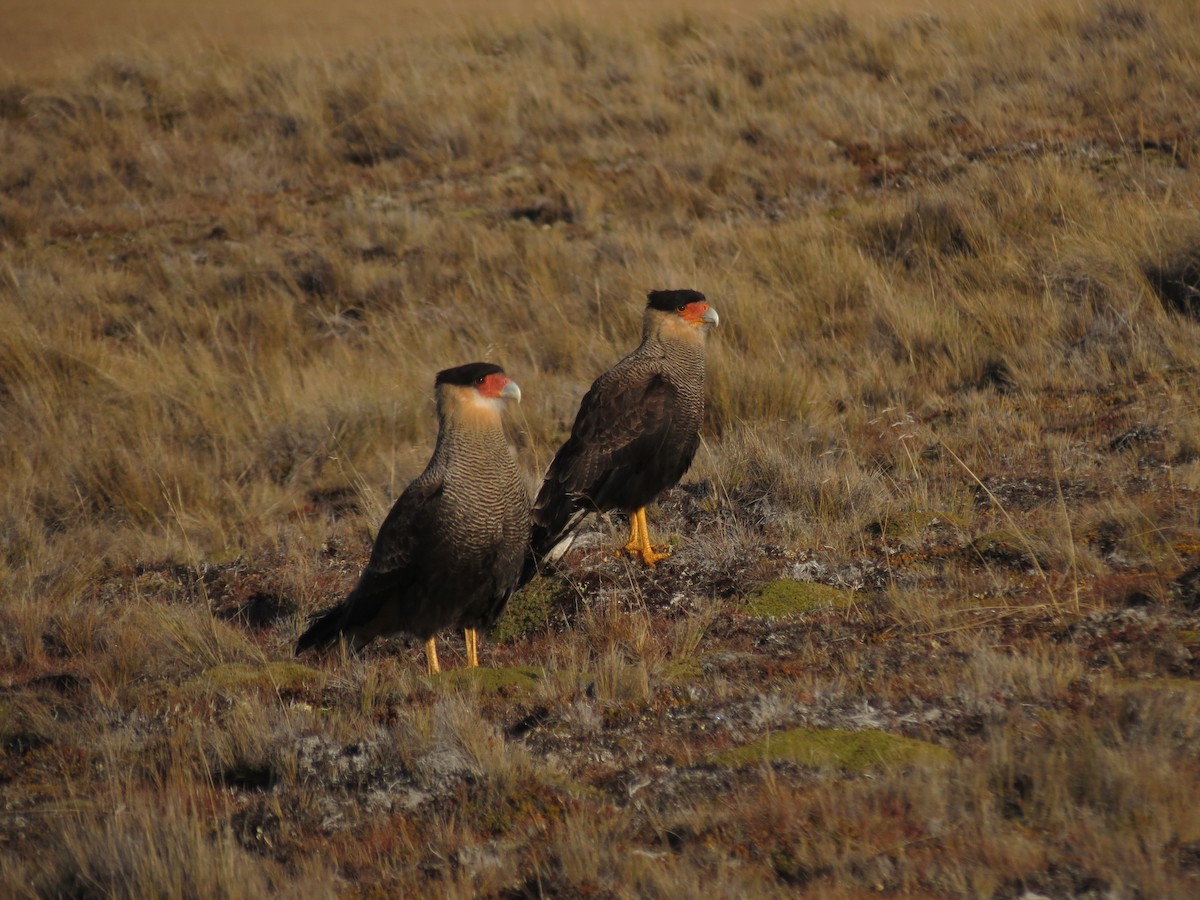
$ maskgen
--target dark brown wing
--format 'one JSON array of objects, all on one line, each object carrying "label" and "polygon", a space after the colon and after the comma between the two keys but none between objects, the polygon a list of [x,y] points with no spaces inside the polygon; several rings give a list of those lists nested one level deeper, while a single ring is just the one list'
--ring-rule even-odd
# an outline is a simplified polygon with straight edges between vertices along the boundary
[{"label": "dark brown wing", "polygon": [[377,534],[365,572],[374,572],[381,577],[387,574],[409,571],[413,565],[428,557],[429,546],[436,535],[445,483],[441,476],[426,471],[409,485],[393,505]]},{"label": "dark brown wing", "polygon": [[439,509],[444,485],[440,478],[422,476],[410,484],[393,505],[376,538],[369,561],[356,586],[343,602],[319,616],[297,641],[296,652],[332,644],[343,634],[353,646],[361,646],[377,635],[409,629],[425,604],[421,602],[430,579],[429,560],[437,558]]},{"label": "dark brown wing", "polygon": [[[583,399],[570,436],[553,459],[534,505],[532,549],[541,558],[589,512],[616,508],[631,511],[645,504],[671,483],[671,475],[679,466],[670,463],[683,450],[689,463],[696,448],[671,447],[678,392],[665,376],[656,372],[636,378],[600,378]],[[673,475],[676,482],[685,467]]]}]

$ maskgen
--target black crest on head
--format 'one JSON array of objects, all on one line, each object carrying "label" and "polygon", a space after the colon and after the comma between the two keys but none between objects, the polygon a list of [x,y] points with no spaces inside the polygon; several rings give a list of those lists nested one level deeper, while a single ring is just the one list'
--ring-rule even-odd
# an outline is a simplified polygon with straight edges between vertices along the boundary
[{"label": "black crest on head", "polygon": [[503,374],[503,369],[497,365],[481,362],[474,362],[443,370],[436,375],[435,386],[445,384],[459,386],[472,386],[487,376],[495,374]]},{"label": "black crest on head", "polygon": [[697,290],[681,289],[679,290],[656,290],[648,292],[648,308],[664,311],[675,311],[688,304],[698,302],[706,302],[705,296]]}]

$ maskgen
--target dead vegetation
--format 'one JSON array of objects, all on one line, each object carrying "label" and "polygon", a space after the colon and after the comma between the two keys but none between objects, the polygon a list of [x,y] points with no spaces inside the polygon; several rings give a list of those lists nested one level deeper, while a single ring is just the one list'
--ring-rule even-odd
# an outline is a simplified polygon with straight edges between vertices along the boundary
[{"label": "dead vegetation", "polygon": [[[868,19],[795,9],[736,22],[677,14],[619,27],[561,18],[467,28],[452,39],[411,37],[327,61],[128,55],[51,76],[8,75],[0,84],[0,891],[11,896],[792,896],[801,886],[821,895],[1190,897],[1200,882],[1197,733],[1200,716],[1200,408],[1198,141],[1197,12],[1183,0]],[[399,639],[307,667],[289,656],[303,619],[351,586],[388,504],[423,464],[433,431],[429,389],[435,370],[477,357],[502,363],[526,393],[511,428],[532,485],[561,439],[590,380],[631,346],[646,289],[699,287],[722,311],[710,348],[709,420],[694,471],[650,513],[675,555],[650,574],[611,554],[622,524],[598,522],[552,577],[531,584],[483,650],[485,671],[422,678],[419,648]],[[438,652],[461,667],[463,647],[449,635]]]}]

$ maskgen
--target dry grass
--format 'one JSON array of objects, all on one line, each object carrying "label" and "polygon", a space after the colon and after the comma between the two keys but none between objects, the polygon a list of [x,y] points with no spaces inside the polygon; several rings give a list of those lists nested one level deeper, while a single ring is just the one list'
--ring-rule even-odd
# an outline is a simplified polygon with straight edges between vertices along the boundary
[{"label": "dry grass", "polygon": [[[0,893],[22,896],[446,895],[789,896],[803,886],[822,896],[1192,896],[1200,879],[1197,740],[1200,660],[1200,244],[1198,13],[1183,0],[921,13],[865,2],[840,12],[764,6],[735,17],[618,4],[605,18],[523,7],[366,45],[355,31],[282,35],[260,59],[175,44],[10,71],[0,79],[0,843]],[[711,344],[708,423],[693,472],[650,513],[675,555],[651,574],[611,555],[623,523],[604,524],[536,588],[520,626],[484,649],[485,664],[542,670],[424,679],[419,649],[399,639],[309,668],[289,661],[302,620],[351,586],[386,507],[425,461],[434,432],[431,380],[438,368],[480,357],[504,364],[527,398],[510,424],[532,486],[559,443],[590,380],[632,345],[646,289],[699,287],[722,313]],[[797,727],[875,730],[936,743],[955,756],[949,768],[852,773],[778,761],[736,768],[714,764],[715,754]],[[778,577],[852,589],[851,602],[768,620],[748,613],[745,598]],[[443,663],[462,666],[461,643],[445,638]]]}]

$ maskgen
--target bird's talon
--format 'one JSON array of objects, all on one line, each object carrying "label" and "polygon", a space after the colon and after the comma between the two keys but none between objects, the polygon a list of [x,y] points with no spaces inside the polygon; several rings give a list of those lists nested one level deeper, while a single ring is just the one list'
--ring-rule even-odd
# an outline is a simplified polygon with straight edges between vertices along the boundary
[{"label": "bird's talon", "polygon": [[667,558],[671,555],[669,547],[664,546],[659,548],[626,547],[617,552],[618,558],[622,552],[627,552],[630,558],[639,560],[647,566],[652,568],[660,561]]},{"label": "bird's talon", "polygon": [[668,558],[671,554],[668,552],[659,553],[652,550],[648,553],[642,553],[641,557],[644,564],[651,568],[655,567],[658,562]]}]

